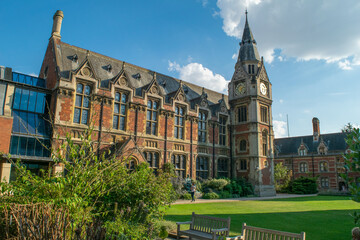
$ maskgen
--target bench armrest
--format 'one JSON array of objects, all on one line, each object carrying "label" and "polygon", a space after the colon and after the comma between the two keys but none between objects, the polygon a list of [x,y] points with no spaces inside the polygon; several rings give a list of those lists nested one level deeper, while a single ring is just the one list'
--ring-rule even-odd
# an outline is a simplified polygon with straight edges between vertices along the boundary
[{"label": "bench armrest", "polygon": [[229,231],[229,229],[227,228],[222,228],[220,229],[211,229],[211,232],[215,232],[214,233],[218,232]]},{"label": "bench armrest", "polygon": [[191,224],[192,222],[193,221],[188,221],[186,222],[176,222],[177,225],[187,224]]}]

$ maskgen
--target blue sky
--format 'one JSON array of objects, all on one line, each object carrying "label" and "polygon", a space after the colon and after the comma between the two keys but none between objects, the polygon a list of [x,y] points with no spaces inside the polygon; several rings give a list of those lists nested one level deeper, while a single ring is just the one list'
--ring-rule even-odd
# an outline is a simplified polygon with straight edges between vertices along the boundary
[{"label": "blue sky", "polygon": [[266,68],[273,87],[273,118],[276,137],[286,136],[286,114],[289,118],[290,136],[308,135],[312,134],[312,117],[319,117],[321,133],[338,132],[348,121],[359,127],[360,121],[360,78],[360,2],[356,0],[294,0],[290,1],[278,0],[172,0],[96,1],[71,1],[67,0],[47,1],[1,1],[0,8],[0,65],[10,67],[15,71],[38,75],[52,27],[52,16],[58,8],[65,13],[61,31],[62,41],[99,53],[219,91],[227,93],[227,84],[232,76],[244,25],[245,9],[249,11],[249,23],[257,43],[259,52],[266,62]]}]

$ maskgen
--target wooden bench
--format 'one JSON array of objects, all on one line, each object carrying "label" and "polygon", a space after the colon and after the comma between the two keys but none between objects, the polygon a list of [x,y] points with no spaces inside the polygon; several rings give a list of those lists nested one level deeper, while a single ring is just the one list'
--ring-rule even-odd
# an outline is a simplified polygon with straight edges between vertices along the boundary
[{"label": "wooden bench", "polygon": [[305,232],[303,232],[299,234],[287,232],[273,230],[262,228],[250,226],[246,225],[246,223],[243,223],[242,232],[242,234],[240,238],[237,239],[246,240],[305,240]]},{"label": "wooden bench", "polygon": [[[213,217],[209,216],[199,215],[192,212],[192,220],[187,222],[177,222],[177,239],[179,239],[180,235],[184,235],[189,236],[190,240],[193,238],[200,239],[206,239],[217,240],[221,236],[225,237],[229,236],[230,226],[230,217],[226,219]],[[180,230],[180,226],[183,224],[190,224],[190,229],[186,230]]]}]

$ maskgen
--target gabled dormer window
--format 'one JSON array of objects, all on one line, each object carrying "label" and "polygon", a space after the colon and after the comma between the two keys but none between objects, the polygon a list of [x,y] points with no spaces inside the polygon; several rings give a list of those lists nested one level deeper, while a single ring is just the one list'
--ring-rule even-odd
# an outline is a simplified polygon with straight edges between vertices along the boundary
[{"label": "gabled dormer window", "polygon": [[307,154],[307,148],[304,143],[301,143],[300,147],[298,149],[298,154],[301,156],[306,156]]}]

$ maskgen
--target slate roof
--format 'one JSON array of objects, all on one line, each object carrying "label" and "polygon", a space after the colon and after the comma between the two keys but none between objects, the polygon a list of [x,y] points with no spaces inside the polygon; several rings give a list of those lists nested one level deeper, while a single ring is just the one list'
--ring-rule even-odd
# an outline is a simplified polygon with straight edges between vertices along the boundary
[{"label": "slate roof", "polygon": [[339,133],[324,134],[320,135],[319,141],[315,142],[313,140],[313,135],[307,136],[292,137],[286,138],[282,138],[274,139],[274,145],[278,152],[278,156],[293,155],[298,155],[298,149],[302,142],[304,143],[308,150],[308,155],[314,154],[318,154],[317,149],[322,140],[328,148],[328,154],[333,153],[345,152],[347,146],[345,142],[346,134],[341,132]]},{"label": "slate roof", "polygon": [[240,43],[240,47],[238,61],[248,61],[246,60],[260,61],[260,56],[258,52],[256,42],[254,38],[251,30],[248,23],[247,14],[246,15],[246,20],[242,38],[242,40]]},{"label": "slate roof", "polygon": [[[60,44],[56,44],[55,48],[59,69],[60,76],[65,79],[69,79],[71,71],[75,71],[88,59],[92,66],[93,66],[96,77],[101,81],[100,86],[104,88],[108,88],[111,81],[123,70],[131,86],[135,88],[135,94],[139,96],[142,94],[142,90],[147,88],[154,78],[154,71],[131,64],[84,49],[61,42]],[[159,85],[161,93],[165,95],[166,102],[169,102],[171,97],[179,88],[180,84],[180,80],[160,73],[156,73],[155,76],[158,86]],[[184,93],[186,94],[186,99],[190,102],[200,97],[202,93],[202,87],[182,80]],[[209,105],[218,103],[222,98],[222,94],[208,89],[204,89],[208,96]],[[228,101],[228,96],[224,96],[227,108],[229,108]],[[77,61],[72,60],[76,54]],[[108,71],[108,66],[111,65],[111,71]]]}]

